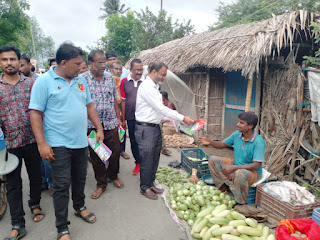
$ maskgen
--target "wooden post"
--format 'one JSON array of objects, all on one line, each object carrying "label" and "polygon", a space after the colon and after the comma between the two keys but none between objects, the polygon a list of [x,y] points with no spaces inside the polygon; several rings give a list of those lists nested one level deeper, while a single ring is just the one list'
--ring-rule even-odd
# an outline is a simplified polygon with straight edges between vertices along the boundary
[{"label": "wooden post", "polygon": [[289,174],[289,181],[293,181],[294,179],[294,172],[297,153],[298,153],[300,145],[299,141],[302,123],[302,118],[303,108],[302,104],[304,99],[304,77],[303,73],[300,73],[298,77],[298,82],[299,80],[298,87],[301,83],[300,88],[301,89],[298,88],[297,95],[301,97],[300,98],[298,97],[299,102],[297,104],[298,111],[299,111],[297,115],[297,124],[296,128],[294,145],[292,161],[291,162]]},{"label": "wooden post", "polygon": [[204,115],[206,122],[205,127],[205,131],[207,135],[208,133],[209,116],[209,97],[210,81],[210,68],[207,68],[206,75],[206,81],[205,98],[205,117]]},{"label": "wooden post", "polygon": [[253,82],[253,72],[249,74],[247,89],[246,99],[245,108],[245,112],[246,112],[250,111],[251,101],[252,92]]}]

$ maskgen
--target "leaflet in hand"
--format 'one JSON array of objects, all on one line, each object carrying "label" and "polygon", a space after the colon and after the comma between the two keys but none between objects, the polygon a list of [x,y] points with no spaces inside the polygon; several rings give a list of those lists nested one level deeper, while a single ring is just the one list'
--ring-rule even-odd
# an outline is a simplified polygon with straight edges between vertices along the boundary
[{"label": "leaflet in hand", "polygon": [[191,136],[192,135],[194,134],[202,128],[203,128],[203,127],[206,122],[206,120],[204,119],[197,119],[197,121],[196,119],[192,125],[187,125],[183,123],[180,124],[180,131],[186,134]]},{"label": "leaflet in hand", "polygon": [[124,140],[125,131],[119,124],[118,127],[118,131],[120,143],[122,143]]},{"label": "leaflet in hand", "polygon": [[96,135],[96,131],[92,130],[88,137],[89,146],[91,147],[101,160],[106,166],[106,169],[109,163],[108,160],[110,157],[112,153],[112,152],[104,143],[100,141],[97,144]]}]

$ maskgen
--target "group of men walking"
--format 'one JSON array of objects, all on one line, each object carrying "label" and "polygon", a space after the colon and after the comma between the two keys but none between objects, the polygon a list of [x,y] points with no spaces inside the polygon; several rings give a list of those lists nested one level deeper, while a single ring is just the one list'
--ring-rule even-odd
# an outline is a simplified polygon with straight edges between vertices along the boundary
[{"label": "group of men walking", "polygon": [[[41,190],[41,162],[43,158],[52,168],[53,189],[53,202],[55,211],[58,239],[62,240],[71,239],[69,229],[68,213],[69,191],[71,185],[74,214],[89,223],[94,223],[97,219],[95,215],[86,209],[84,190],[86,180],[88,156],[88,149],[87,134],[95,129],[97,141],[102,141],[109,147],[112,152],[107,170],[94,151],[90,149],[90,161],[93,166],[97,186],[90,197],[99,198],[106,188],[108,181],[112,181],[115,187],[123,188],[124,184],[118,176],[120,154],[126,151],[120,147],[118,127],[128,128],[132,151],[136,165],[132,173],[136,175],[140,173],[140,188],[143,195],[150,199],[157,199],[157,195],[163,191],[154,186],[155,174],[158,167],[161,148],[161,132],[159,124],[163,116],[191,124],[193,120],[176,112],[163,105],[162,96],[158,88],[166,78],[167,66],[162,63],[150,63],[148,77],[143,77],[143,63],[138,59],[132,60],[130,68],[130,74],[121,79],[123,72],[122,64],[118,61],[112,52],[106,53],[100,50],[92,50],[88,57],[90,71],[84,62],[82,50],[67,42],[61,45],[57,51],[55,61],[57,65],[52,67],[35,81],[27,71],[19,73],[19,69],[24,63],[19,50],[11,46],[0,46],[0,65],[4,72],[0,79],[0,126],[4,132],[8,150],[19,158],[19,167],[7,176],[7,193],[11,216],[12,230],[9,236],[4,240],[13,240],[23,238],[26,234],[24,212],[22,205],[22,184],[21,173],[22,159],[24,159],[30,181],[30,195],[29,206],[33,215],[33,222],[41,221],[45,216],[40,206]],[[106,71],[106,62],[110,68]]]}]

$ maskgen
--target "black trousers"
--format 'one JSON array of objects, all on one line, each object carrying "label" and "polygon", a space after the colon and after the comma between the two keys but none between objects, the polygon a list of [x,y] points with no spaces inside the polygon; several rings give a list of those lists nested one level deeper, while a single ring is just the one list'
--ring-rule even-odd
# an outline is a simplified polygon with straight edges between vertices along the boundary
[{"label": "black trousers", "polygon": [[30,195],[30,199],[28,202],[29,207],[34,206],[40,204],[41,194],[41,160],[36,143],[32,143],[22,147],[13,149],[8,149],[8,153],[9,152],[15,155],[19,158],[19,164],[17,168],[6,176],[7,199],[9,204],[10,211],[11,217],[11,222],[12,226],[16,226],[25,227],[25,221],[24,217],[25,213],[23,209],[22,184],[21,173],[22,161],[23,158],[25,163],[26,168],[29,178]]},{"label": "black trousers", "polygon": [[134,120],[127,120],[127,122],[129,133],[130,142],[131,146],[131,150],[136,164],[140,163],[141,161],[139,152],[139,148],[136,140],[135,133],[136,125],[136,121]]},{"label": "black trousers", "polygon": [[56,219],[56,226],[58,233],[67,230],[70,223],[68,220],[68,213],[69,191],[71,185],[72,198],[73,202],[73,208],[78,211],[81,208],[85,206],[85,196],[84,191],[86,180],[87,169],[88,159],[88,148],[72,149],[64,147],[54,147],[53,149],[55,160],[51,162],[52,169],[53,187],[53,201]]},{"label": "black trousers", "polygon": [[139,151],[141,159],[140,178],[140,187],[142,191],[146,191],[150,187],[154,186],[155,176],[159,164],[160,154],[162,146],[162,142],[161,131],[159,126],[155,127],[149,126],[136,125],[135,136],[139,147]]}]

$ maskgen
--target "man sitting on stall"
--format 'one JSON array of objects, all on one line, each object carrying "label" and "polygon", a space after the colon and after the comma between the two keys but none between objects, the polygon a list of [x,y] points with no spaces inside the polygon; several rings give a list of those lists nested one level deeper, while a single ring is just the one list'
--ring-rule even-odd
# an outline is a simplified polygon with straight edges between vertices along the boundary
[{"label": "man sitting on stall", "polygon": [[211,157],[209,160],[209,166],[210,172],[215,182],[215,186],[223,192],[226,191],[228,185],[237,203],[242,204],[246,204],[248,196],[248,190],[250,185],[254,183],[257,179],[261,178],[262,172],[262,162],[264,161],[265,143],[262,137],[254,131],[254,129],[258,122],[258,116],[252,112],[243,112],[238,115],[239,120],[237,124],[238,130],[232,133],[228,138],[223,141],[212,141],[206,134],[206,137],[199,137],[200,144],[205,145],[210,145],[216,148],[220,149],[234,146],[234,162],[232,159]]}]

